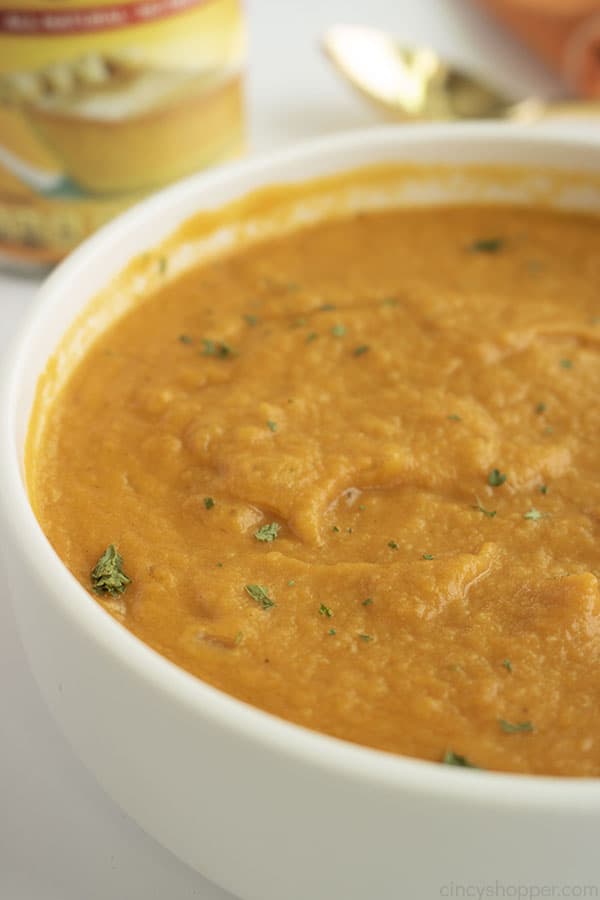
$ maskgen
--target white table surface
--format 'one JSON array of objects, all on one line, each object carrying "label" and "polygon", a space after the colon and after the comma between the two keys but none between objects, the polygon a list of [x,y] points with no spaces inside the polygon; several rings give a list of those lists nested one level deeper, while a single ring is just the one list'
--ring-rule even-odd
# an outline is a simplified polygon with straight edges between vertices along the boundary
[{"label": "white table surface", "polygon": [[[42,704],[26,663],[0,571],[0,900],[225,900],[229,895],[208,883],[148,837],[112,803],[74,755]],[[534,93],[549,96],[559,91],[557,81],[466,0],[257,0],[248,0],[250,47],[248,110],[253,153],[314,135],[381,123],[381,116],[339,81],[319,52],[317,39],[326,27],[335,22],[359,22],[387,28],[411,41],[427,43],[491,75],[516,96]],[[0,353],[5,352],[37,287],[37,280],[0,274]],[[600,126],[555,124],[551,128],[579,128],[600,136]]]}]

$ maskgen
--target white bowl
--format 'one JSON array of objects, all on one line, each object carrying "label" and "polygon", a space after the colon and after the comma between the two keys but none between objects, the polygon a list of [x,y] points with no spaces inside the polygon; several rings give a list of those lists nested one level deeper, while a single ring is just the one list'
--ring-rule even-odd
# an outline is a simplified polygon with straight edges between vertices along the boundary
[{"label": "white bowl", "polygon": [[[549,139],[517,126],[451,126],[381,129],[330,138],[191,178],[156,195],[111,223],[76,251],[43,285],[3,375],[0,398],[0,535],[15,601],[15,611],[33,673],[48,704],[79,756],[118,804],[155,838],[204,875],[246,900],[430,900],[437,897],[493,896],[522,897],[552,896],[548,888],[566,886],[573,896],[597,896],[600,877],[596,834],[600,819],[600,781],[507,775],[457,769],[373,751],[303,729],[239,702],[189,675],[155,653],[109,617],[66,570],[46,540],[32,512],[23,481],[23,450],[36,382],[66,328],[86,303],[131,257],[154,244],[197,210],[217,206],[264,184],[292,181],[380,162],[523,164],[535,174],[548,167],[589,173],[589,189],[583,181],[555,201],[600,210],[598,146],[584,141]],[[539,187],[537,178],[524,179],[515,196],[527,202]],[[452,200],[443,184],[432,183],[427,198],[435,202]]]}]

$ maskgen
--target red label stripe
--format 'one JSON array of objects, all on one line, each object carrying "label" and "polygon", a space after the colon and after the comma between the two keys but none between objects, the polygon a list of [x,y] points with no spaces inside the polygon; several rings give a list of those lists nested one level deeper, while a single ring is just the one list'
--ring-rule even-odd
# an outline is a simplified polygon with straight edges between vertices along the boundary
[{"label": "red label stripe", "polygon": [[85,7],[81,9],[31,10],[8,9],[0,10],[0,32],[18,35],[61,35],[101,31],[145,23],[177,14],[207,2],[207,0],[137,0],[137,2]]}]

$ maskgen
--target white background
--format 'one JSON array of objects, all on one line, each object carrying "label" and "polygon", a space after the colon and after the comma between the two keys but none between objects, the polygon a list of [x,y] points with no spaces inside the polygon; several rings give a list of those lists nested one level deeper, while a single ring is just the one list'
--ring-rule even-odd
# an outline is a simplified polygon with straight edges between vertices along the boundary
[{"label": "white background", "polygon": [[[226,900],[227,895],[194,873],[149,838],[112,803],[72,753],[43,706],[27,667],[0,571],[0,900]],[[533,93],[548,96],[561,90],[556,80],[467,0],[251,0],[247,3],[250,31],[248,110],[252,153],[314,135],[381,123],[381,116],[338,80],[319,50],[319,35],[334,22],[360,22],[389,29],[408,42],[428,43],[491,76],[517,98]],[[0,274],[0,354],[5,352],[38,285],[35,280]],[[269,866],[268,847],[263,862]]]}]

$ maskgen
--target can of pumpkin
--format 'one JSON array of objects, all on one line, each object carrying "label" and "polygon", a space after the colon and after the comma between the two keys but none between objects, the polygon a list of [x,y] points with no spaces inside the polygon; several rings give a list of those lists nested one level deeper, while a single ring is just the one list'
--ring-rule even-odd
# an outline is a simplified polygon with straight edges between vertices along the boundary
[{"label": "can of pumpkin", "polygon": [[10,7],[0,0],[0,264],[29,270],[54,264],[95,228],[145,194],[177,178],[240,153],[244,144],[243,77],[245,34],[242,0],[14,0]]}]

